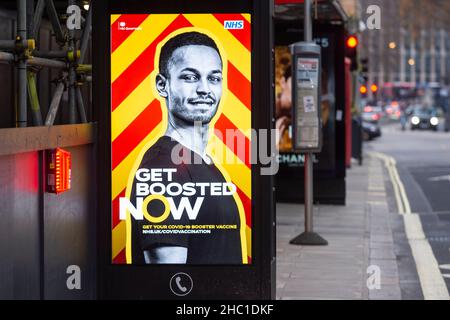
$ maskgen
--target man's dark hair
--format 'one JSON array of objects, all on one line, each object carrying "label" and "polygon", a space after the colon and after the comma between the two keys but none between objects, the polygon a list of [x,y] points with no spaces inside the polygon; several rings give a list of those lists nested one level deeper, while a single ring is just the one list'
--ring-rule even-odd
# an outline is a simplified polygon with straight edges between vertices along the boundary
[{"label": "man's dark hair", "polygon": [[219,49],[213,39],[206,35],[202,33],[196,32],[186,32],[175,36],[167,41],[161,49],[159,60],[159,72],[163,75],[167,77],[169,76],[168,65],[174,51],[179,48],[184,46],[195,45],[201,45],[206,46],[212,48],[217,51],[217,52],[221,60]]}]

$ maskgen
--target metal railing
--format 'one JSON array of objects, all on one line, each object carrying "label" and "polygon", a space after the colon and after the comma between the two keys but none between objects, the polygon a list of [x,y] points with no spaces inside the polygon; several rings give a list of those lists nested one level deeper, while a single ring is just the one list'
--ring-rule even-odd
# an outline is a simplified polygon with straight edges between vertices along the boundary
[{"label": "metal railing", "polygon": [[[26,127],[28,123],[27,114],[27,100],[28,98],[34,126],[53,126],[63,94],[67,90],[69,102],[69,123],[76,124],[77,112],[82,123],[87,123],[85,107],[81,91],[81,87],[92,79],[91,73],[92,65],[84,64],[86,57],[86,52],[89,45],[92,22],[91,4],[85,16],[81,37],[77,37],[75,30],[61,27],[62,16],[58,14],[53,0],[37,0],[36,6],[32,0],[32,5],[27,5],[27,0],[17,0],[17,31],[15,40],[0,40],[0,62],[13,63],[18,73],[17,94],[16,127]],[[44,121],[42,115],[36,85],[36,74],[43,68],[53,68],[61,70],[60,77],[56,80],[57,86]],[[37,49],[38,44],[36,40],[40,27],[43,14],[45,9],[50,20],[53,32],[60,49],[56,51],[41,51]],[[75,4],[75,0],[67,0],[68,6]],[[27,16],[33,16],[32,22],[27,24]]]}]

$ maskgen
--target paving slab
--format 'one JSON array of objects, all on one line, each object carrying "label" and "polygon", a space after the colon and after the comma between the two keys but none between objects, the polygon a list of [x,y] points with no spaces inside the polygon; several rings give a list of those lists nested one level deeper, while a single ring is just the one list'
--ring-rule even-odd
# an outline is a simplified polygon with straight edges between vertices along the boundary
[{"label": "paving slab", "polygon": [[[398,267],[395,253],[390,216],[385,187],[385,173],[379,160],[367,157],[364,166],[355,166],[347,172],[347,197],[346,206],[314,205],[314,230],[330,242],[328,246],[290,246],[289,241],[304,231],[304,205],[297,204],[277,203],[277,299],[288,300],[296,299],[301,300],[332,300],[401,299],[400,280],[405,281],[409,279],[399,279]],[[370,265],[380,269],[379,285],[380,289],[369,289],[366,282],[372,274],[367,272]]]}]

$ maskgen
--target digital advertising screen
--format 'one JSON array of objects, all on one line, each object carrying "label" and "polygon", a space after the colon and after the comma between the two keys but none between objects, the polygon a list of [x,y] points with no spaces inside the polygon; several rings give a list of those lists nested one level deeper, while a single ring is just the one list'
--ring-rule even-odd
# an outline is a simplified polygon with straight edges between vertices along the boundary
[{"label": "digital advertising screen", "polygon": [[115,14],[110,16],[111,93],[111,202],[112,200],[111,251],[113,264],[149,265],[154,264],[228,265],[252,264],[252,229],[251,114],[252,110],[251,85],[251,14],[145,14]]}]

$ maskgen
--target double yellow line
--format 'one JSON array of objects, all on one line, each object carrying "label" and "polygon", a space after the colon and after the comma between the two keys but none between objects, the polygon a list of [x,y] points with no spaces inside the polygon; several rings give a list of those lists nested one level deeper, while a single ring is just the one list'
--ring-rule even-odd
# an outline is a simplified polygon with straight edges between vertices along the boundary
[{"label": "double yellow line", "polygon": [[392,183],[397,204],[399,214],[403,215],[404,214],[411,214],[411,209],[409,201],[406,194],[404,186],[399,176],[396,166],[396,160],[392,157],[388,156],[388,155],[376,152],[371,152],[371,155],[375,157],[384,161],[385,166],[387,169]]},{"label": "double yellow line", "polygon": [[406,236],[408,240],[416,266],[417,271],[422,290],[425,300],[450,300],[450,296],[447,287],[435,256],[423,229],[419,215],[411,212],[410,204],[406,194],[404,186],[400,178],[396,167],[396,163],[395,159],[385,154],[372,151],[369,155],[384,161],[385,166],[388,170],[393,187],[399,212],[403,217]]}]

